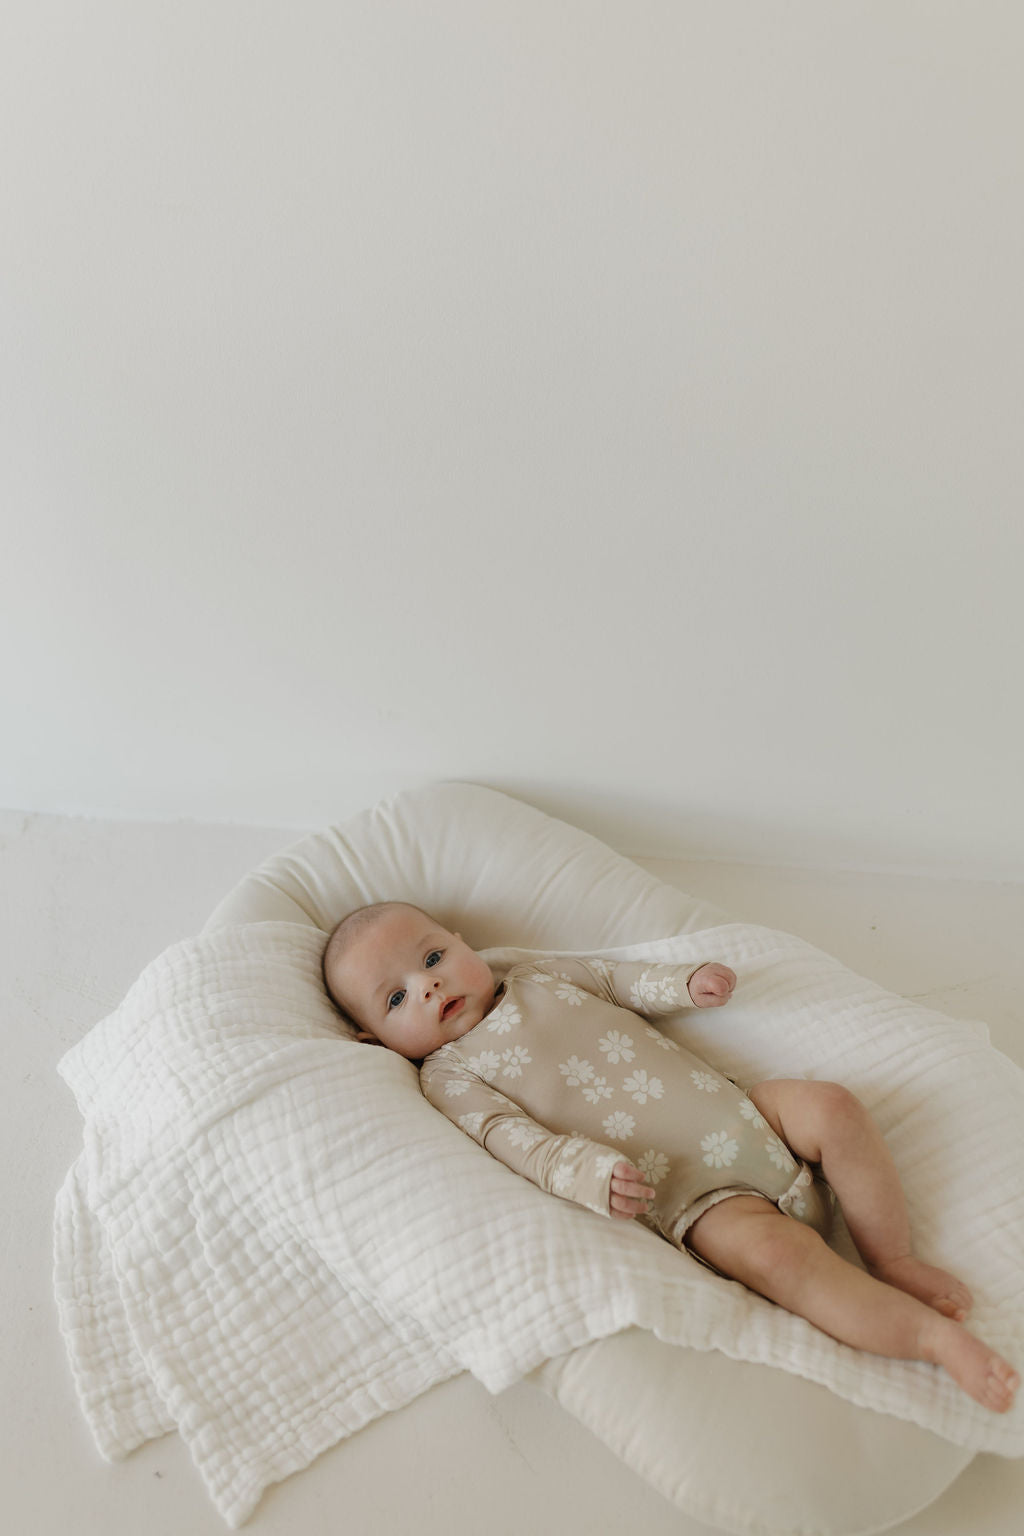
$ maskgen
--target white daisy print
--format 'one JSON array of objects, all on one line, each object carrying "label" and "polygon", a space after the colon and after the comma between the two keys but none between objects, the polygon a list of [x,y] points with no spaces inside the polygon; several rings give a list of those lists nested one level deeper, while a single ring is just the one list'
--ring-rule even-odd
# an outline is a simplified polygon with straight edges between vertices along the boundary
[{"label": "white daisy print", "polygon": [[623,1111],[615,1111],[602,1122],[603,1128],[610,1141],[625,1140],[632,1136],[636,1123],[635,1117]]},{"label": "white daisy print", "polygon": [[678,1044],[669,1038],[653,1025],[648,1024],[646,1027],[646,1034],[655,1040],[663,1049],[667,1050],[678,1051],[680,1048]]},{"label": "white daisy print", "polygon": [[774,1166],[781,1170],[794,1167],[795,1161],[778,1137],[772,1136],[765,1143],[765,1150]]},{"label": "white daisy print", "polygon": [[567,1062],[559,1064],[559,1070],[565,1077],[568,1086],[578,1086],[591,1080],[595,1075],[595,1070],[588,1060],[581,1060],[574,1054]]},{"label": "white daisy print", "polygon": [[679,1005],[680,1000],[678,988],[672,980],[665,978],[651,978],[649,972],[645,971],[637,981],[632,984],[630,994],[632,1007],[639,1012],[666,1010]]},{"label": "white daisy print", "polygon": [[575,1177],[575,1161],[580,1151],[586,1144],[585,1138],[573,1136],[564,1144],[552,1178],[552,1188],[555,1193],[564,1194],[571,1191]]},{"label": "white daisy print", "polygon": [[635,1160],[635,1165],[638,1169],[651,1184],[658,1184],[668,1174],[670,1167],[667,1157],[661,1152],[654,1149],[648,1149],[640,1158]]},{"label": "white daisy print", "polygon": [[613,1090],[604,1077],[595,1077],[592,1084],[583,1087],[583,1095],[590,1103],[597,1104],[603,1099],[611,1098]]},{"label": "white daisy print", "polygon": [[659,1099],[663,1097],[664,1089],[661,1079],[655,1076],[650,1077],[644,1069],[636,1069],[631,1076],[626,1079],[623,1085],[625,1091],[629,1093],[635,1101],[641,1104],[645,1104],[648,1098]]},{"label": "white daisy print", "polygon": [[559,973],[559,983],[556,987],[556,996],[571,1006],[581,1006],[587,994],[583,989],[572,983],[571,978],[563,973]]},{"label": "white daisy print", "polygon": [[746,1119],[750,1121],[754,1130],[767,1129],[767,1122],[754,1105],[748,1098],[743,1098],[739,1104],[739,1112]]},{"label": "white daisy print", "polygon": [[528,1150],[544,1139],[544,1132],[538,1127],[528,1125],[522,1122],[512,1121],[505,1126],[509,1141],[512,1146]]},{"label": "white daisy print", "polygon": [[571,1190],[573,1183],[573,1168],[561,1161],[556,1167],[552,1176],[552,1192],[561,1195],[565,1195]]},{"label": "white daisy print", "polygon": [[620,1159],[617,1153],[599,1154],[594,1163],[594,1171],[597,1178],[602,1179],[610,1176],[614,1168]]},{"label": "white daisy print", "polygon": [[613,974],[615,968],[614,964],[600,957],[588,957],[585,962],[597,975],[606,980]]},{"label": "white daisy print", "polygon": [[703,1160],[707,1165],[718,1168],[730,1166],[737,1158],[739,1150],[737,1142],[728,1136],[725,1130],[711,1133],[701,1140],[701,1146],[705,1153]]},{"label": "white daisy print", "polygon": [[484,1117],[484,1112],[472,1112],[458,1117],[458,1123],[470,1136],[479,1137]]},{"label": "white daisy print", "polygon": [[635,1053],[631,1037],[617,1030],[612,1030],[599,1040],[599,1048],[606,1053],[608,1062],[614,1064],[622,1061],[627,1063],[633,1060]]},{"label": "white daisy print", "polygon": [[505,1033],[522,1022],[521,1014],[517,1005],[510,1000],[504,1000],[492,1011],[487,1020],[487,1031],[497,1033]]},{"label": "white daisy print", "polygon": [[498,1054],[493,1051],[484,1051],[477,1056],[470,1058],[469,1063],[470,1068],[487,1081],[491,1081],[496,1076],[501,1060]]},{"label": "white daisy print", "polygon": [[521,1077],[523,1067],[531,1063],[533,1059],[525,1046],[520,1045],[508,1049],[503,1053],[502,1060],[506,1063],[502,1072],[502,1077],[516,1078]]},{"label": "white daisy print", "polygon": [[812,1182],[812,1174],[806,1167],[801,1170],[787,1194],[779,1202],[781,1208],[791,1212],[798,1217],[806,1216],[809,1207],[803,1197],[803,1190],[809,1187]]},{"label": "white daisy print", "polygon": [[710,1093],[716,1093],[720,1091],[721,1081],[713,1074],[705,1071],[691,1070],[690,1075],[698,1090]]},{"label": "white daisy print", "polygon": [[467,1081],[458,1079],[446,1081],[444,1089],[445,1096],[451,1098],[460,1096],[469,1090],[470,1085]]}]

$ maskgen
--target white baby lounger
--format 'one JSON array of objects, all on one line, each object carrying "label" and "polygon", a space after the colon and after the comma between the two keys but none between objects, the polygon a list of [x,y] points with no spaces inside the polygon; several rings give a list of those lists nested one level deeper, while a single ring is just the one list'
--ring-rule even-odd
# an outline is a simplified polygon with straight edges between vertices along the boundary
[{"label": "white baby lounger", "polygon": [[975,1329],[1019,1366],[1024,1358],[1024,1074],[988,1045],[981,1030],[888,994],[796,938],[726,919],[577,830],[509,797],[471,785],[444,784],[400,795],[265,862],[220,903],[201,934],[154,961],[121,1006],[61,1061],[86,1120],[86,1147],[60,1192],[56,1226],[56,1285],[62,1324],[83,1407],[103,1453],[113,1458],[169,1428],[182,1432],[224,1518],[240,1525],[265,1489],[356,1429],[465,1368],[494,1392],[524,1377],[545,1390],[682,1510],[721,1529],[751,1536],[876,1532],[937,1498],[979,1449],[1024,1455],[1024,1413],[988,1415],[933,1367],[863,1355],[703,1268],[637,1225],[609,1221],[538,1190],[496,1161],[423,1101],[413,1064],[350,1040],[323,995],[318,968],[324,932],[356,905],[392,897],[423,905],[501,968],[524,951],[599,953],[664,960],[719,959],[736,969],[740,982],[730,1007],[665,1025],[741,1082],[772,1075],[835,1076],[874,1110],[902,1170],[921,1256],[958,1270],[976,1294]]}]

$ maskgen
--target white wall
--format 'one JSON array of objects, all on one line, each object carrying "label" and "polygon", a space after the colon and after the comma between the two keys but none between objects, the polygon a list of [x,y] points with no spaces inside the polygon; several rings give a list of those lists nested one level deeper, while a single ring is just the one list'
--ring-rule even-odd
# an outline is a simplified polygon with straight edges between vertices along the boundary
[{"label": "white wall", "polygon": [[637,853],[1024,877],[1021,573],[1024,13],[1013,3],[683,3],[679,0],[390,0],[139,4],[41,2],[5,15],[0,53],[0,493],[4,523],[0,804],[27,809],[318,826],[401,787],[439,777],[473,779],[519,794]]}]

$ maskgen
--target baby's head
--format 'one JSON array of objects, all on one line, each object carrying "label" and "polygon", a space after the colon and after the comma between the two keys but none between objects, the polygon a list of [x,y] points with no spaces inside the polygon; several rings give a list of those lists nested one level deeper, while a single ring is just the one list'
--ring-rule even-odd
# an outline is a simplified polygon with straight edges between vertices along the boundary
[{"label": "baby's head", "polygon": [[323,954],[323,976],[328,995],[357,1027],[357,1039],[383,1045],[417,1062],[442,1045],[469,1032],[495,1004],[495,980],[488,966],[459,936],[416,907],[400,902],[384,902],[361,908],[345,917],[332,931]]}]

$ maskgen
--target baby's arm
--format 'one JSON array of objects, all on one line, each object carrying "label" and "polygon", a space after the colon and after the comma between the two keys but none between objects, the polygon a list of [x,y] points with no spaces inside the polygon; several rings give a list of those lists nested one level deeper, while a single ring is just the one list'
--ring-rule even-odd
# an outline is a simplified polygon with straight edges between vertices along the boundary
[{"label": "baby's arm", "polygon": [[[603,1215],[632,1216],[645,1209],[653,1191],[615,1149],[580,1135],[556,1134],[536,1121],[514,1102],[458,1061],[428,1061],[422,1067],[419,1081],[425,1097],[491,1154],[544,1190],[583,1205]],[[641,1205],[635,1185],[647,1192]]]},{"label": "baby's arm", "polygon": [[722,1006],[730,1000],[736,984],[736,975],[730,968],[716,962],[677,966],[648,962],[609,961],[601,958],[579,959],[561,957],[538,964],[537,972],[550,975],[555,983],[560,979],[649,1019],[670,1014],[689,1007],[705,1008]]}]

